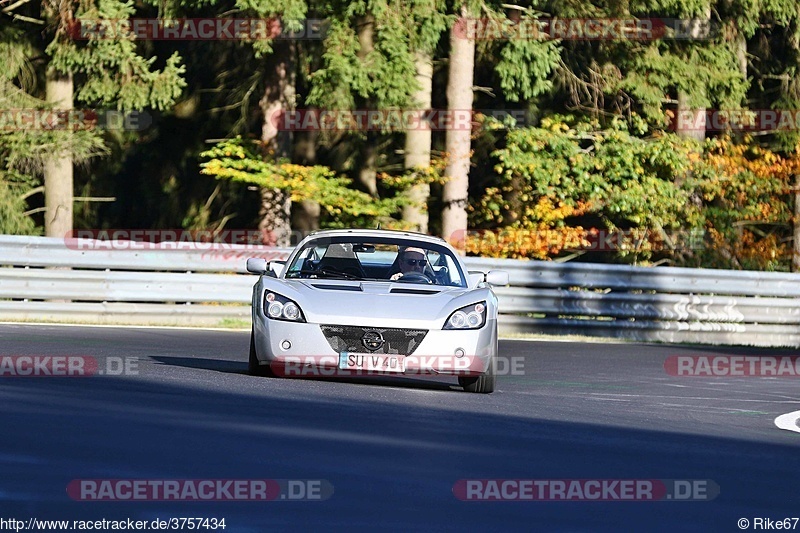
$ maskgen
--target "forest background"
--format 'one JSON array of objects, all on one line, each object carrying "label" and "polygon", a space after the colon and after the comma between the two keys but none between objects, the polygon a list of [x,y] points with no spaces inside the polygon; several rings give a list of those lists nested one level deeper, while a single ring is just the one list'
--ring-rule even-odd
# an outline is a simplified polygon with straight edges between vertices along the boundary
[{"label": "forest background", "polygon": [[265,243],[288,246],[313,228],[377,226],[439,234],[472,255],[499,257],[787,271],[800,271],[800,4],[793,0],[707,0],[548,1],[513,4],[485,1],[146,0],[0,0],[0,233],[64,237],[79,229],[259,229]]}]

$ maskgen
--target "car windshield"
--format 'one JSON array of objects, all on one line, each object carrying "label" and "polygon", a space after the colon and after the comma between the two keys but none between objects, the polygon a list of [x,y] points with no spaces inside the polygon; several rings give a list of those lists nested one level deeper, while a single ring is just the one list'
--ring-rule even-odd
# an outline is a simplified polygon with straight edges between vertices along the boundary
[{"label": "car windshield", "polygon": [[319,278],[411,283],[465,287],[465,277],[459,264],[451,251],[446,246],[406,239],[343,237],[328,237],[311,240],[305,244],[287,268],[285,277],[289,279],[304,278]]}]

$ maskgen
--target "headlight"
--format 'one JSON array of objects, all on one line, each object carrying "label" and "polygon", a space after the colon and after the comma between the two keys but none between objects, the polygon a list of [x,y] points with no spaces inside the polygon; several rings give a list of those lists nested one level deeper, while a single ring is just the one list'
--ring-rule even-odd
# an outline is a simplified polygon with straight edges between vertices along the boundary
[{"label": "headlight", "polygon": [[293,301],[285,297],[275,293],[267,291],[264,298],[264,309],[267,316],[272,319],[299,322],[305,322],[302,312],[297,304]]},{"label": "headlight", "polygon": [[460,308],[451,314],[445,323],[443,329],[447,330],[470,329],[480,329],[486,324],[486,305],[485,301]]}]

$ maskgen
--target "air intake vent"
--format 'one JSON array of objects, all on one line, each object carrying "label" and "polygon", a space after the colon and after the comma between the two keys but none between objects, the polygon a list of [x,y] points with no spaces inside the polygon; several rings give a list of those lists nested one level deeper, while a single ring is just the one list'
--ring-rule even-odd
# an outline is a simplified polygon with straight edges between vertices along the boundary
[{"label": "air intake vent", "polygon": [[402,288],[393,288],[389,293],[398,294],[407,294],[428,295],[437,294],[441,291],[433,290],[420,289]]},{"label": "air intake vent", "polygon": [[319,289],[328,290],[353,291],[358,292],[362,292],[362,289],[360,285],[345,285],[323,284],[312,284],[312,286]]}]

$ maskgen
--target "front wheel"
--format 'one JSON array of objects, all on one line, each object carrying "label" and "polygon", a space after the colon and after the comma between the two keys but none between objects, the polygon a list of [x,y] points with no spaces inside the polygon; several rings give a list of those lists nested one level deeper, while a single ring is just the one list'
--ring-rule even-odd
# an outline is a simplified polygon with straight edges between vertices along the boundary
[{"label": "front wheel", "polygon": [[256,353],[254,335],[254,330],[251,330],[250,349],[248,367],[248,374],[253,376],[268,377],[276,377],[276,376],[269,365],[261,365],[257,357]]},{"label": "front wheel", "polygon": [[496,362],[494,357],[491,358],[489,366],[484,374],[476,377],[458,377],[459,384],[467,392],[488,394],[494,391],[496,383],[496,377],[495,370]]}]

